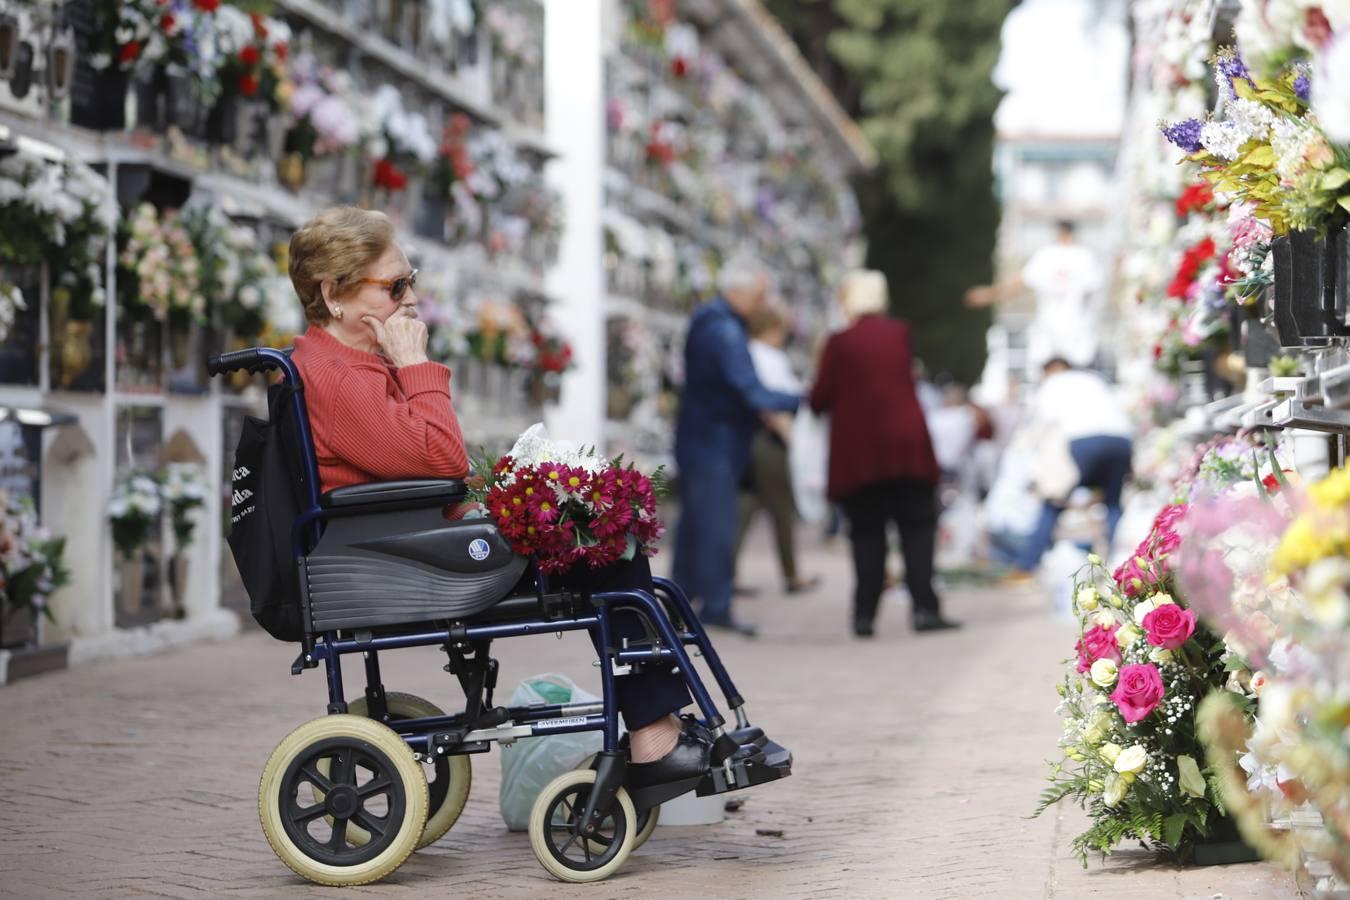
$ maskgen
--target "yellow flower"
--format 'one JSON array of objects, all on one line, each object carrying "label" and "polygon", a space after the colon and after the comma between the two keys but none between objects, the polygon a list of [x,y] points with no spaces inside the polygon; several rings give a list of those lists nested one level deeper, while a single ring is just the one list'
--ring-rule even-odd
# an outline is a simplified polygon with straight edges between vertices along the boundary
[{"label": "yellow flower", "polygon": [[1128,784],[1122,776],[1113,773],[1107,777],[1103,799],[1104,804],[1109,807],[1114,807],[1122,801],[1128,788]]},{"label": "yellow flower", "polygon": [[1083,612],[1090,612],[1097,609],[1099,600],[1098,593],[1094,587],[1088,586],[1081,589],[1077,594],[1076,601],[1079,610]]}]

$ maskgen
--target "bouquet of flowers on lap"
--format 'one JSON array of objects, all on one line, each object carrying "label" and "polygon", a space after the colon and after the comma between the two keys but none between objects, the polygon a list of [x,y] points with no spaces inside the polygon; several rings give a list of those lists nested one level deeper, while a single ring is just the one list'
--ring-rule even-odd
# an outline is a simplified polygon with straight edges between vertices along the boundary
[{"label": "bouquet of flowers on lap", "polygon": [[541,573],[561,573],[582,565],[597,569],[640,554],[650,556],[665,529],[656,515],[656,499],[666,491],[662,469],[648,476],[618,459],[605,459],[592,450],[549,439],[543,426],[536,424],[526,431],[508,454],[492,462],[486,458],[475,465],[480,474],[470,495],[483,505],[517,553],[533,557]]}]

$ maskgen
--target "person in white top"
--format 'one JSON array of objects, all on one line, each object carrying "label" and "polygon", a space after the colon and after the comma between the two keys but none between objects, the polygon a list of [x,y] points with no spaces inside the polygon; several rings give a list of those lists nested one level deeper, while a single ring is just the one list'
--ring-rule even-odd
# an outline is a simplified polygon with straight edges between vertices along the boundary
[{"label": "person in white top", "polygon": [[[772,522],[777,551],[787,593],[795,593],[811,589],[820,582],[817,576],[804,577],[798,572],[795,549],[795,523],[797,518],[788,449],[792,426],[790,416],[765,418],[765,426],[756,433],[751,446],[751,461],[748,474],[749,483],[742,486],[737,551],[743,541],[755,512],[762,507],[768,511]],[[749,349],[757,378],[769,390],[801,395],[803,388],[784,349],[792,325],[787,310],[775,303],[767,307],[749,323],[751,335]]]},{"label": "person in white top", "polygon": [[1098,346],[1096,298],[1104,283],[1104,271],[1092,251],[1076,242],[1073,222],[1063,221],[1057,225],[1057,241],[1036,251],[1016,278],[1003,284],[971,288],[966,295],[966,304],[975,307],[987,306],[1009,295],[1029,288],[1036,296],[1035,314],[1028,332],[1028,360],[1033,367],[1042,366],[1052,358],[1062,358],[1079,367],[1091,365],[1096,357]]},{"label": "person in white top", "polygon": [[[1107,546],[1111,543],[1122,513],[1121,496],[1124,483],[1130,471],[1132,454],[1131,424],[1121,403],[1110,386],[1097,373],[1073,369],[1064,358],[1053,358],[1045,366],[1043,380],[1032,401],[1031,424],[1042,439],[1040,453],[1056,453],[1050,441],[1067,441],[1069,454],[1077,471],[1076,485],[1101,489],[1107,513]],[[1025,572],[1033,572],[1052,543],[1056,525],[1063,508],[1060,498],[1048,498],[1043,502],[1039,521],[1017,566]]]}]

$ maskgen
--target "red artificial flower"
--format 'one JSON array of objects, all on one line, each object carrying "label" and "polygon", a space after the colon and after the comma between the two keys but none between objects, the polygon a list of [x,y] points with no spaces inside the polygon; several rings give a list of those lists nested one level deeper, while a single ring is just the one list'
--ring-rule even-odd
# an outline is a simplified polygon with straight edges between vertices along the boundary
[{"label": "red artificial flower", "polygon": [[1282,486],[1278,477],[1273,473],[1266,475],[1262,480],[1262,485],[1268,495],[1275,495],[1280,491]]},{"label": "red artificial flower", "polygon": [[1153,350],[1153,357],[1155,360],[1160,359],[1163,353],[1163,346],[1159,343],[1154,345]]},{"label": "red artificial flower", "polygon": [[1307,10],[1303,29],[1305,36],[1312,46],[1320,49],[1326,47],[1333,35],[1333,30],[1327,17],[1320,7],[1313,7]]},{"label": "red artificial flower", "polygon": [[1178,216],[1183,218],[1190,213],[1204,210],[1214,202],[1214,195],[1211,187],[1207,183],[1201,182],[1186,188],[1176,201],[1176,212]]},{"label": "red artificial flower", "polygon": [[688,65],[686,61],[683,57],[676,57],[671,62],[671,71],[673,76],[677,79],[682,79],[687,75],[688,69]]},{"label": "red artificial flower", "polygon": [[251,74],[246,73],[239,76],[237,84],[240,94],[246,97],[255,97],[260,87],[260,83],[258,78]]},{"label": "red artificial flower", "polygon": [[386,158],[376,163],[373,175],[373,182],[376,187],[381,187],[393,191],[401,191],[407,188],[407,175]]},{"label": "red artificial flower", "polygon": [[160,20],[159,24],[163,32],[170,33],[176,24],[176,18],[174,14],[170,12],[163,15]]},{"label": "red artificial flower", "polygon": [[221,0],[194,0],[194,6],[201,11],[209,13],[213,13],[219,8]]},{"label": "red artificial flower", "polygon": [[239,53],[239,60],[242,65],[251,67],[257,65],[261,58],[260,50],[254,45],[250,44],[241,49]]},{"label": "red artificial flower", "polygon": [[279,42],[272,48],[278,62],[283,62],[286,60],[288,53],[288,44],[284,42]]},{"label": "red artificial flower", "polygon": [[268,32],[263,15],[257,12],[253,12],[249,14],[257,37],[264,39],[268,36]]},{"label": "red artificial flower", "polygon": [[1175,275],[1168,288],[1167,295],[1174,298],[1184,298],[1204,263],[1213,258],[1216,253],[1216,246],[1213,238],[1207,237],[1188,248],[1184,253]]},{"label": "red artificial flower", "polygon": [[121,63],[126,64],[133,62],[139,57],[142,49],[142,45],[134,40],[122,45],[119,52],[119,59]]}]

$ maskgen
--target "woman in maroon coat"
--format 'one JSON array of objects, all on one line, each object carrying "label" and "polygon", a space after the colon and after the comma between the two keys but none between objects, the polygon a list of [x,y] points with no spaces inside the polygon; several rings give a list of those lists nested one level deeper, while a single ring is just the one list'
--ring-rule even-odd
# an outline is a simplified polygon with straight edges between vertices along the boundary
[{"label": "woman in maroon coat", "polygon": [[940,473],[914,383],[908,326],[885,315],[888,301],[885,277],[877,271],[850,272],[840,288],[840,303],[851,325],[830,338],[824,349],[809,402],[815,412],[830,415],[828,496],[842,505],[848,521],[856,576],[853,625],[856,636],[871,637],[885,577],[888,522],[895,521],[900,533],[907,586],[912,599],[913,627],[917,632],[957,627],[940,615],[939,600],[932,585],[938,511],[936,489]]}]

